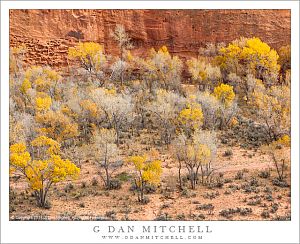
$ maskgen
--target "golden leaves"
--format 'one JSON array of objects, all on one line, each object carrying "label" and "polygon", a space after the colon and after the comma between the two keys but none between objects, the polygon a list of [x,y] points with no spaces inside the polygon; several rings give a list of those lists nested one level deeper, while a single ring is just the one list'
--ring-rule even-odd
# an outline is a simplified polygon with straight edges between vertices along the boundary
[{"label": "golden leaves", "polygon": [[235,96],[235,94],[233,90],[233,87],[229,85],[225,84],[220,84],[220,85],[214,88],[214,90],[213,94],[221,103],[225,105],[225,107],[230,107],[234,100]]}]

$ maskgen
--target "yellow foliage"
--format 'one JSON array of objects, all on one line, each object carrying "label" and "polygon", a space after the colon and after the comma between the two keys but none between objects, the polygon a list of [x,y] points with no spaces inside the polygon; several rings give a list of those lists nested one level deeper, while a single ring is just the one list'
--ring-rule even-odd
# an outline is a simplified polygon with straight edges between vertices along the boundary
[{"label": "yellow foliage", "polygon": [[103,47],[100,44],[92,42],[83,42],[85,43],[80,42],[76,47],[71,47],[69,48],[68,53],[69,58],[77,58],[77,57],[86,59],[95,57],[98,53],[103,51]]},{"label": "yellow foliage", "polygon": [[109,89],[105,89],[105,94],[110,95],[116,95],[116,90],[113,88]]},{"label": "yellow foliage", "polygon": [[234,127],[235,126],[238,124],[239,124],[239,122],[236,117],[233,117],[230,122],[230,126]]},{"label": "yellow foliage", "polygon": [[73,47],[70,47],[68,51],[68,57],[71,59],[78,59],[82,64],[84,68],[89,69],[94,68],[98,71],[105,62],[106,62],[106,58],[104,54],[103,53],[104,51],[103,46],[97,43],[93,42],[83,42],[85,43],[80,42],[77,46]]},{"label": "yellow foliage", "polygon": [[42,112],[49,110],[52,103],[52,100],[50,96],[46,95],[42,97],[37,97],[36,100],[36,107],[37,111]]},{"label": "yellow foliage", "polygon": [[127,53],[126,58],[129,62],[133,60],[134,60],[134,58],[131,52],[128,50]]},{"label": "yellow foliage", "polygon": [[24,94],[26,94],[29,89],[32,88],[31,83],[28,79],[25,78],[23,82],[22,83],[21,88],[20,86],[20,91]]},{"label": "yellow foliage", "polygon": [[10,147],[10,167],[13,173],[18,170],[26,177],[28,182],[31,189],[36,190],[47,189],[52,183],[56,183],[64,180],[68,177],[74,179],[80,174],[80,169],[68,159],[64,160],[58,155],[59,151],[59,144],[53,140],[49,138],[43,137],[38,137],[30,143],[36,147],[40,147],[49,146],[48,151],[48,158],[41,160],[42,159],[31,160],[31,156],[26,150],[26,146],[23,144],[15,144]]},{"label": "yellow foliage", "polygon": [[229,85],[225,84],[220,84],[220,85],[214,88],[214,90],[213,95],[223,104],[227,107],[231,106],[232,103],[235,97],[235,94],[233,90],[233,87]]},{"label": "yellow foliage", "polygon": [[31,159],[30,155],[26,150],[26,145],[22,143],[18,143],[16,144],[12,144],[14,145],[10,146],[10,162],[13,167],[25,168],[28,163]]},{"label": "yellow foliage", "polygon": [[163,53],[164,54],[169,54],[168,48],[166,46],[162,46],[159,50],[159,52]]},{"label": "yellow foliage", "polygon": [[271,49],[269,45],[263,42],[257,37],[245,39],[241,38],[240,40],[232,42],[226,47],[222,47],[219,51],[221,55],[217,57],[217,61],[222,69],[234,69],[230,71],[237,73],[239,68],[238,67],[239,65],[244,66],[245,64],[248,68],[243,68],[244,73],[248,69],[253,71],[254,75],[259,67],[264,67],[267,72],[276,74],[279,70],[280,66],[277,62],[279,57],[277,53],[274,49]]},{"label": "yellow foliage", "polygon": [[187,108],[184,109],[180,111],[178,118],[179,123],[186,126],[192,127],[193,129],[197,129],[201,127],[203,123],[203,114],[202,109],[200,104],[196,103],[190,103],[192,104],[187,104]]},{"label": "yellow foliage", "polygon": [[187,146],[187,158],[191,161],[199,162],[201,164],[206,164],[210,162],[211,158],[211,151],[209,147],[207,145],[203,144],[191,144]]},{"label": "yellow foliage", "polygon": [[97,117],[98,113],[97,105],[93,102],[91,100],[85,99],[87,100],[82,100],[80,103],[80,105],[84,110],[88,111],[89,114],[93,117]]},{"label": "yellow foliage", "polygon": [[[59,73],[52,69],[47,67],[33,66],[32,66],[25,71],[25,78],[23,83],[20,89],[24,93],[24,89],[32,88],[39,92],[49,93],[50,89],[56,87],[57,82],[61,80],[61,77]],[[30,88],[29,86],[30,83]]]},{"label": "yellow foliage", "polygon": [[203,81],[207,78],[207,74],[205,68],[205,63],[204,61],[197,59],[193,58],[187,61],[187,63],[188,69],[191,75],[193,80],[198,80]]},{"label": "yellow foliage", "polygon": [[264,84],[260,84],[260,86],[256,86],[253,91],[251,95],[249,103],[254,107],[257,114],[266,124],[267,128],[269,128],[269,134],[272,134],[276,138],[278,134],[283,133],[279,130],[283,130],[284,134],[290,127],[290,118],[291,106],[290,91],[290,87],[285,85],[273,86],[269,88],[265,88]]},{"label": "yellow foliage", "polygon": [[289,147],[291,142],[290,136],[286,135],[282,136],[281,138],[279,138],[277,142],[281,145],[284,146]]},{"label": "yellow foliage", "polygon": [[58,154],[60,150],[60,144],[56,141],[48,137],[44,136],[40,136],[36,138],[31,142],[31,144],[32,146],[37,147],[46,147],[46,151],[49,155]]},{"label": "yellow foliage", "polygon": [[168,51],[167,47],[163,46],[157,52],[152,47],[149,57],[145,60],[140,59],[142,67],[146,70],[144,73],[148,88],[151,90],[154,82],[159,82],[164,89],[168,89],[174,86],[178,85],[182,69],[182,61],[176,56],[172,57]]},{"label": "yellow foliage", "polygon": [[162,172],[161,161],[157,160],[149,161],[148,160],[147,156],[132,156],[127,159],[128,160],[126,161],[133,165],[136,171],[136,179],[139,185],[146,183],[153,184],[158,184],[160,181],[160,177]]},{"label": "yellow foliage", "polygon": [[40,133],[48,136],[60,142],[64,140],[76,137],[79,134],[78,127],[77,123],[73,122],[72,122],[71,118],[64,114],[60,111],[54,111],[50,110],[46,112],[41,114],[37,114],[36,119],[36,121],[42,125],[42,129],[39,129]]},{"label": "yellow foliage", "polygon": [[26,52],[27,50],[27,48],[25,44],[23,43],[19,46],[15,47],[11,47],[11,50],[12,54],[21,54]]}]

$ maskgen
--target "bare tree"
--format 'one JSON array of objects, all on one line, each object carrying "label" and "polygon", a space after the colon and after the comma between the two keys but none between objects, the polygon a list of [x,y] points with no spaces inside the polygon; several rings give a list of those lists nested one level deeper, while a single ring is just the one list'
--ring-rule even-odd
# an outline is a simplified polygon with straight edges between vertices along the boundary
[{"label": "bare tree", "polygon": [[117,61],[120,67],[121,85],[123,85],[124,79],[124,67],[125,67],[124,63],[125,55],[125,51],[133,48],[133,43],[132,45],[131,39],[126,31],[125,30],[125,26],[117,24],[113,32],[111,34],[112,38],[118,43],[120,55],[120,62]]}]

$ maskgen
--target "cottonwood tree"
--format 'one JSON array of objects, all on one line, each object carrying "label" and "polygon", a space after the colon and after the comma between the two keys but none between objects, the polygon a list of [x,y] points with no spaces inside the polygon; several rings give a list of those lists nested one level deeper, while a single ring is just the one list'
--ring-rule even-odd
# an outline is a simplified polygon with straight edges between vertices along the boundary
[{"label": "cottonwood tree", "polygon": [[138,201],[144,203],[144,193],[146,184],[155,185],[159,184],[160,182],[160,177],[162,172],[161,161],[159,160],[148,160],[147,156],[132,156],[127,159],[128,164],[133,166],[134,170],[133,176],[135,185],[138,190]]},{"label": "cottonwood tree", "polygon": [[120,72],[121,81],[121,85],[123,85],[124,81],[124,72],[126,69],[125,55],[128,50],[133,48],[133,43],[132,45],[131,39],[126,31],[125,32],[125,27],[122,25],[116,25],[116,26],[114,30],[111,34],[112,38],[118,43],[119,51],[120,54],[119,59],[114,65],[113,70],[115,72]]},{"label": "cottonwood tree", "polygon": [[201,104],[201,108],[203,113],[203,128],[206,129],[215,129],[220,128],[220,112],[222,109],[222,105],[219,100],[208,91],[202,92],[200,91],[195,94],[195,101],[200,104]]},{"label": "cottonwood tree", "polygon": [[279,50],[278,52],[279,56],[278,62],[280,65],[280,73],[282,82],[280,83],[288,84],[288,77],[286,76],[291,75],[287,73],[289,73],[291,68],[291,46],[289,45],[285,46],[282,46]]},{"label": "cottonwood tree", "polygon": [[68,58],[78,60],[82,68],[87,71],[92,82],[95,80],[99,86],[103,86],[104,82],[105,82],[104,77],[105,77],[104,72],[105,69],[107,64],[107,58],[105,54],[104,55],[104,50],[103,46],[97,43],[93,42],[80,42],[79,44],[74,47],[70,47],[68,51]]},{"label": "cottonwood tree", "polygon": [[35,120],[35,117],[28,113],[12,112],[12,110],[10,110],[10,117],[9,121],[10,125],[9,124],[10,140],[10,144],[20,143],[21,142],[26,143],[30,143],[37,135],[36,127],[38,129],[38,125]]},{"label": "cottonwood tree", "polygon": [[223,83],[218,86],[214,88],[214,90],[212,94],[220,103],[219,109],[220,117],[220,128],[222,128],[226,127],[236,113],[237,111],[237,104],[235,100],[235,94],[232,86]]},{"label": "cottonwood tree", "polygon": [[269,86],[276,83],[278,78],[278,74],[280,67],[278,63],[279,56],[275,50],[271,49],[269,45],[263,42],[259,38],[253,37],[255,38],[241,38],[230,43],[225,47],[220,48],[219,51],[220,55],[215,58],[226,78],[229,73],[234,73],[241,78],[242,83],[238,85],[243,86],[243,90],[246,96],[248,88],[246,81],[243,77],[245,77],[249,74],[252,74],[255,78],[260,79]]},{"label": "cottonwood tree", "polygon": [[198,85],[200,90],[203,90],[210,89],[215,86],[221,81],[222,77],[220,68],[217,66],[213,66],[205,61],[201,58],[197,59],[193,58],[189,60],[187,60],[187,62],[188,70],[191,76],[193,81]]},{"label": "cottonwood tree", "polygon": [[134,105],[131,96],[128,94],[118,93],[114,90],[109,90],[100,88],[92,91],[92,95],[91,96],[93,100],[97,105],[100,111],[103,111],[109,124],[109,128],[114,128],[116,132],[116,142],[119,147],[120,141],[120,134],[123,127],[131,123],[131,122],[134,117]]},{"label": "cottonwood tree", "polygon": [[177,121],[178,121],[179,126],[180,130],[181,128],[185,134],[189,137],[191,136],[192,132],[200,128],[203,124],[203,114],[202,109],[200,104],[194,101],[191,101],[186,104],[185,108],[182,109],[179,113]]},{"label": "cottonwood tree", "polygon": [[173,92],[160,89],[156,94],[156,99],[149,103],[146,107],[147,110],[150,111],[155,121],[156,126],[160,129],[161,139],[165,144],[170,144],[172,137],[175,132],[175,125],[176,119],[180,110],[184,108],[185,102],[184,98],[177,94]]},{"label": "cottonwood tree", "polygon": [[179,166],[180,168],[179,172],[181,172],[182,164],[186,168],[188,172],[188,176],[192,189],[196,189],[196,185],[199,180],[199,173],[201,177],[201,183],[205,184],[208,179],[213,172],[212,163],[216,155],[217,148],[216,145],[216,137],[215,133],[201,130],[197,130],[192,135],[191,139],[187,139],[184,135],[179,135],[174,143],[175,147],[179,149],[176,153],[176,157],[180,162]]},{"label": "cottonwood tree", "polygon": [[255,108],[255,112],[260,119],[264,122],[267,132],[271,141],[276,140],[283,134],[289,134],[290,126],[290,106],[291,102],[290,95],[290,87],[285,85],[273,86],[267,89],[261,81],[257,81],[256,85],[252,94],[249,100],[249,104]]},{"label": "cottonwood tree", "polygon": [[177,160],[178,176],[178,180],[180,189],[182,190],[183,188],[182,176],[182,172],[184,165],[184,164],[186,157],[186,148],[188,141],[188,140],[185,134],[183,133],[181,133],[173,140],[172,145],[172,153],[173,157]]},{"label": "cottonwood tree", "polygon": [[13,75],[14,79],[19,79],[23,70],[23,67],[25,55],[27,51],[27,48],[25,44],[24,43],[19,46],[10,48],[9,57],[9,69],[10,75]]},{"label": "cottonwood tree", "polygon": [[142,70],[144,74],[143,78],[146,83],[148,88],[151,93],[154,88],[161,88],[167,90],[180,90],[181,76],[183,65],[181,60],[176,56],[171,56],[166,46],[162,46],[158,51],[154,51],[156,50],[151,48],[149,57],[144,60],[140,60]]},{"label": "cottonwood tree", "polygon": [[79,135],[78,124],[71,119],[67,114],[60,110],[56,111],[50,110],[44,113],[40,113],[36,115],[36,121],[39,125],[39,129],[38,127],[37,130],[41,135],[44,135],[52,138],[56,140],[61,143],[65,143],[64,144],[68,141],[72,141],[73,140]]},{"label": "cottonwood tree", "polygon": [[114,129],[107,129],[103,128],[98,131],[94,132],[93,139],[94,142],[92,146],[93,150],[93,156],[98,166],[105,172],[100,174],[106,188],[111,190],[112,186],[111,184],[112,174],[121,166],[118,160],[119,150],[116,141],[117,137]]},{"label": "cottonwood tree", "polygon": [[18,143],[10,146],[10,165],[11,173],[21,173],[27,181],[30,189],[34,191],[38,206],[43,207],[47,207],[47,195],[51,186],[59,182],[65,181],[67,179],[76,179],[80,173],[80,169],[68,159],[62,159],[60,155],[60,147],[59,143],[52,139],[41,135],[32,141],[29,149],[29,151],[24,143]]}]

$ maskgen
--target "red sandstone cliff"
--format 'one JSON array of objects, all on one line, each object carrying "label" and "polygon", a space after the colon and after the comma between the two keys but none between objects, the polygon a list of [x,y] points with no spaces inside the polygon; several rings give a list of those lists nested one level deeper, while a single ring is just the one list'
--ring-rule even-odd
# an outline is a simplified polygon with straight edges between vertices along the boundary
[{"label": "red sandstone cliff", "polygon": [[259,37],[273,47],[277,48],[290,43],[290,10],[285,10],[10,10],[10,44],[14,47],[24,42],[29,50],[26,58],[28,63],[35,64],[47,64],[57,67],[65,66],[67,62],[67,48],[79,41],[94,41],[104,44],[106,52],[114,55],[118,54],[118,49],[110,37],[110,31],[114,29],[116,24],[123,24],[131,36],[135,46],[133,53],[144,56],[149,47],[158,47],[166,44],[171,53],[184,57],[196,56],[199,47],[208,42],[229,42],[241,36],[249,37],[254,36]]}]

